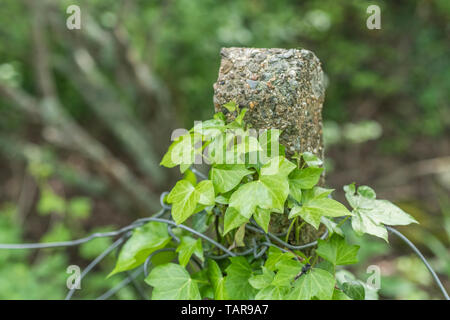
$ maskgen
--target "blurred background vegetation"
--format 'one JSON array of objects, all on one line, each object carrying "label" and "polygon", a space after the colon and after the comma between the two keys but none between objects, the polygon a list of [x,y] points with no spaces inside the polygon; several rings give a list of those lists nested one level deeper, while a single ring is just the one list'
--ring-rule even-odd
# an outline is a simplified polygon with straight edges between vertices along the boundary
[{"label": "blurred background vegetation", "polygon": [[[209,118],[213,114],[212,95],[220,61],[220,48],[233,46],[299,48],[312,49],[322,62],[328,84],[323,112],[326,149],[327,185],[337,189],[336,196],[342,200],[341,185],[354,182],[373,186],[380,197],[394,201],[418,220],[420,225],[400,229],[424,251],[450,290],[450,96],[450,2],[446,0],[347,1],[241,0],[76,0],[1,0],[0,9],[0,243],[41,242],[73,239],[97,231],[111,230],[156,211],[159,206],[159,194],[171,187],[179,173],[160,168],[158,164],[174,129],[191,126],[194,120]],[[0,251],[0,299],[59,299],[65,296],[68,264],[78,264],[82,269],[112,241],[108,239],[98,239],[80,247],[26,251]],[[441,297],[425,268],[409,249],[393,239],[390,246],[373,238],[354,239],[361,247],[361,263],[353,272],[361,279],[367,279],[366,266],[378,264],[382,269],[381,299],[436,299]],[[123,274],[104,280],[115,262],[112,255],[83,281],[76,298],[94,298],[124,279]],[[66,9],[72,3],[81,7],[81,30],[67,30]],[[381,30],[366,29],[367,8],[371,3],[381,6]],[[125,288],[113,297],[122,299],[140,298],[141,288],[137,285]]]}]

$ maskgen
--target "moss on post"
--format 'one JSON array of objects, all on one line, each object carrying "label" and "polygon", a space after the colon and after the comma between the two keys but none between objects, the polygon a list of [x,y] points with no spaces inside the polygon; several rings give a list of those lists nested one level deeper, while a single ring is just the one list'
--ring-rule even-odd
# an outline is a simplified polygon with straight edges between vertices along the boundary
[{"label": "moss on post", "polygon": [[[280,141],[286,148],[286,153],[289,158],[296,152],[302,152],[309,151],[323,159],[324,151],[322,137],[322,118],[321,114],[325,91],[323,75],[320,62],[316,56],[310,51],[302,49],[288,49],[222,48],[221,53],[222,58],[218,78],[214,86],[214,103],[216,112],[222,111],[230,121],[234,116],[221,106],[230,101],[234,101],[241,106],[249,108],[244,119],[256,129],[270,129],[274,128],[283,130]],[[270,226],[272,232],[286,231],[289,226],[289,222],[286,215],[272,215]],[[312,226],[305,224],[301,230],[299,244],[307,243],[316,239],[319,233]],[[290,242],[295,243],[294,237],[290,237]]]}]

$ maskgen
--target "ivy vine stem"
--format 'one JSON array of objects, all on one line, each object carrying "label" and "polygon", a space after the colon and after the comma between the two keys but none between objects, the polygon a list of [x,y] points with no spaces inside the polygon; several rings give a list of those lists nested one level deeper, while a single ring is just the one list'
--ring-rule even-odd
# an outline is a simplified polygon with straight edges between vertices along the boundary
[{"label": "ivy vine stem", "polygon": [[[300,231],[305,224],[307,222],[303,221],[299,226],[296,226],[295,233],[296,243],[299,243],[300,237]],[[297,222],[298,224],[298,221]]]},{"label": "ivy vine stem", "polygon": [[341,219],[341,220],[337,225],[337,227],[339,227],[343,225],[348,219],[350,216],[346,216],[345,218]]},{"label": "ivy vine stem", "polygon": [[288,242],[289,238],[292,228],[296,222],[297,221],[297,217],[295,217],[291,222],[288,228],[288,230],[285,238],[285,242]]}]

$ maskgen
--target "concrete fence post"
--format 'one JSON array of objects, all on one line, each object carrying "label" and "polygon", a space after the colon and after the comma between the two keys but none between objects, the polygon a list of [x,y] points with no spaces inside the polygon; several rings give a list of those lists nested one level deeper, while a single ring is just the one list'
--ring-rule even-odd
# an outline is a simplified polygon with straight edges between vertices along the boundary
[{"label": "concrete fence post", "polygon": [[[288,159],[296,152],[302,152],[309,151],[323,159],[324,151],[322,136],[322,118],[321,114],[325,91],[324,78],[319,59],[310,51],[302,49],[283,49],[273,48],[267,49],[245,48],[222,48],[221,53],[222,58],[218,78],[214,86],[214,103],[216,112],[222,111],[230,121],[235,116],[221,106],[232,100],[241,106],[249,108],[244,119],[256,129],[279,129],[283,131],[279,141],[285,146]],[[287,215],[272,215],[270,230],[274,232],[285,231],[289,225]],[[314,228],[307,224],[301,229],[300,244],[315,240],[319,234]],[[289,240],[294,244],[294,237]]]}]

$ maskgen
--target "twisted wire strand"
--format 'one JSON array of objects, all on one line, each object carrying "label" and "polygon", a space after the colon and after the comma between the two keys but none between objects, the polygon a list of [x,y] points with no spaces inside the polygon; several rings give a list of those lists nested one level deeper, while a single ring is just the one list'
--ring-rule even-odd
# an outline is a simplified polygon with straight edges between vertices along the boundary
[{"label": "twisted wire strand", "polygon": [[261,252],[254,252],[254,258],[257,259],[259,258],[267,251],[268,247],[269,246],[263,246],[263,248],[259,251]]},{"label": "twisted wire strand", "polygon": [[177,225],[174,221],[166,219],[151,217],[147,218],[143,218],[147,221],[161,222],[164,223],[183,229],[190,232],[195,235],[209,242],[219,248],[223,251],[227,253],[231,256],[237,256],[233,252],[229,250],[221,244],[216,241],[213,239],[195,230],[182,224]]},{"label": "twisted wire strand", "polygon": [[[278,243],[283,246],[288,248],[292,250],[300,250],[312,247],[313,246],[317,245],[318,241],[317,240],[306,244],[297,246],[293,245],[290,244],[282,240],[273,234],[269,232],[267,233],[263,230],[253,226],[247,225],[245,227],[252,231],[265,234],[270,238]],[[322,240],[324,240],[328,235],[328,228],[320,238]]]},{"label": "twisted wire strand", "polygon": [[168,232],[169,234],[176,243],[180,243],[180,239],[174,234],[172,229],[175,227],[171,225],[166,226],[168,227]]},{"label": "twisted wire strand", "polygon": [[196,169],[192,167],[189,169],[200,178],[204,180],[207,180],[208,178],[208,177]]},{"label": "twisted wire strand", "polygon": [[[125,271],[126,274],[128,279],[130,280],[135,290],[143,300],[147,300],[147,296],[144,289],[142,288],[141,284],[137,282],[130,270]],[[121,242],[123,243],[116,248],[115,256],[116,260],[118,259],[122,248],[124,244],[124,242]]]},{"label": "twisted wire strand", "polygon": [[[112,251],[123,243],[127,237],[127,236],[131,235],[131,232],[124,235],[117,240],[105,250],[90,263],[83,271],[80,276],[78,281],[80,281],[99,263]],[[72,297],[76,289],[75,287],[72,287],[69,291],[65,298],[65,300],[70,300]]]},{"label": "twisted wire strand", "polygon": [[[118,230],[109,232],[97,232],[85,237],[79,239],[68,241],[55,242],[41,243],[32,243],[10,244],[0,244],[0,249],[18,250],[25,249],[41,249],[48,248],[65,247],[76,246],[90,241],[97,238],[108,237],[114,237],[122,234],[129,231],[133,230],[142,225],[146,222],[148,218],[142,218],[133,222],[133,223]],[[158,218],[166,213],[166,209],[162,209],[152,217]]]},{"label": "twisted wire strand", "polygon": [[290,251],[286,249],[285,249],[274,244],[270,242],[264,242],[261,244],[267,247],[274,247],[279,249],[283,252],[286,253]]},{"label": "twisted wire strand", "polygon": [[450,300],[450,298],[445,288],[434,270],[423,255],[415,245],[405,236],[397,230],[389,226],[386,226],[387,230],[398,237],[404,242],[412,249],[425,265],[432,276],[435,282],[444,296],[446,300]]},{"label": "twisted wire strand", "polygon": [[[84,269],[80,276],[80,281],[99,263],[112,251],[118,247],[131,235],[131,231],[150,221],[165,223],[168,225],[168,231],[170,236],[177,242],[180,240],[171,232],[173,227],[181,228],[207,241],[222,250],[225,254],[217,256],[211,255],[207,257],[217,260],[224,259],[228,257],[242,256],[247,255],[253,252],[255,258],[261,257],[269,247],[275,247],[285,252],[289,252],[285,248],[293,250],[302,250],[317,245],[317,240],[300,246],[292,245],[282,240],[275,235],[269,232],[268,233],[256,226],[246,225],[247,229],[263,234],[267,240],[258,245],[254,243],[253,247],[242,252],[234,253],[213,239],[191,228],[181,224],[177,225],[174,221],[160,218],[171,209],[171,206],[165,203],[164,199],[168,192],[163,192],[160,197],[162,209],[151,217],[138,219],[131,224],[115,231],[100,233],[94,233],[86,237],[70,241],[43,243],[1,244],[0,249],[8,249],[12,250],[19,249],[38,249],[76,246],[90,241],[97,238],[106,237],[114,237],[119,235],[122,236],[106,249]],[[397,230],[389,226],[386,226],[387,230],[397,236],[409,246],[425,265],[444,296],[446,300],[450,300],[448,293],[434,270],[416,246],[405,236]],[[119,284],[98,298],[99,299],[107,299],[121,289],[131,282],[142,272],[147,276],[149,263],[154,254],[164,251],[176,250],[173,248],[163,248],[151,254],[146,260],[143,266],[132,273]],[[74,294],[75,288],[71,288],[65,299],[70,300]],[[195,169],[191,170],[200,177],[206,180],[206,177]],[[328,229],[319,239],[325,239],[328,235]],[[263,247],[258,254],[257,247]],[[276,241],[279,245],[272,243],[271,240]]]},{"label": "twisted wire strand", "polygon": [[90,241],[96,238],[109,237],[113,237],[135,229],[137,226],[134,224],[132,224],[127,226],[116,231],[100,233],[94,233],[89,236],[75,240],[58,242],[40,243],[34,243],[12,244],[0,244],[0,249],[20,250],[21,249],[39,249],[48,248],[65,247],[76,246]]},{"label": "twisted wire strand", "polygon": [[142,266],[138,268],[127,277],[118,284],[100,296],[95,299],[98,300],[105,300],[109,298],[119,291],[120,290],[125,287],[137,278],[143,271],[143,266]]},{"label": "twisted wire strand", "polygon": [[[222,260],[227,258],[231,256],[230,254],[226,253],[225,254],[219,255],[206,255],[207,257],[212,259],[215,260]],[[241,252],[234,252],[235,256],[245,256],[253,252],[255,250],[252,248],[249,249]]]},{"label": "twisted wire strand", "polygon": [[164,248],[157,250],[150,254],[145,261],[143,267],[145,277],[146,279],[149,274],[149,266],[151,263],[151,259],[157,254],[161,252],[175,251],[175,248]]}]

